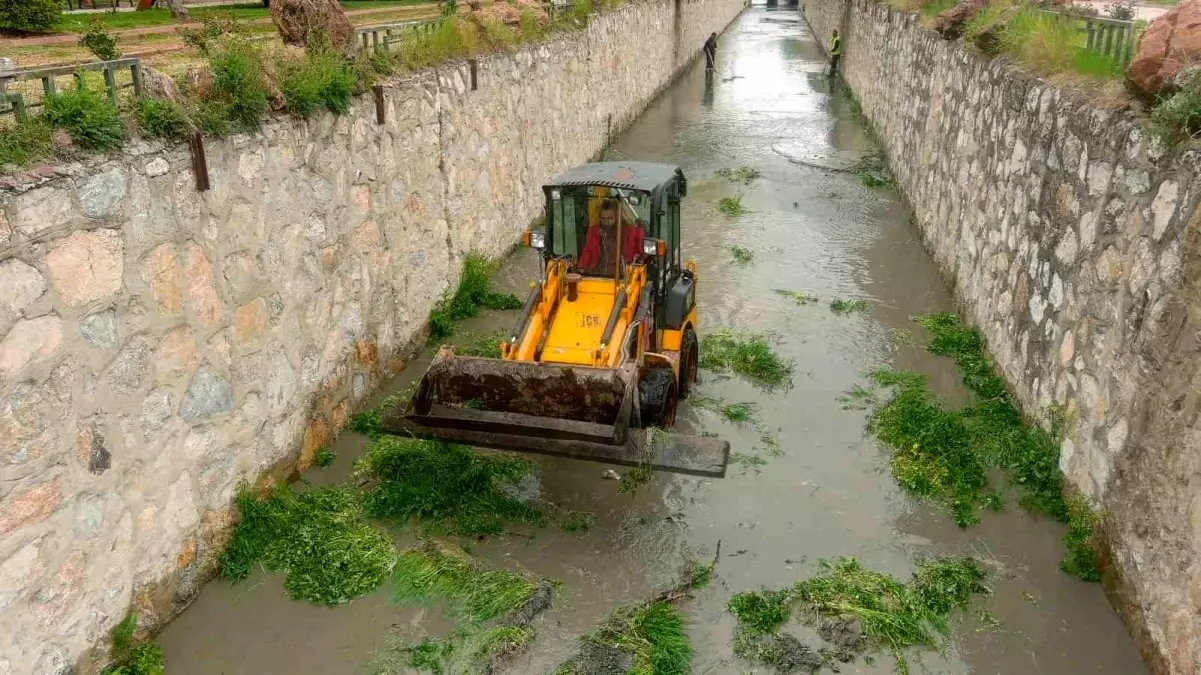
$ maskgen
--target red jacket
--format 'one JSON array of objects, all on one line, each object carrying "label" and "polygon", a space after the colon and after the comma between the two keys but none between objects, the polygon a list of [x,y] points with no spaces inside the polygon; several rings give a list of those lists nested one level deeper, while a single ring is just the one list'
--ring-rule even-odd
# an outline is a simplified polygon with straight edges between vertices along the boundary
[{"label": "red jacket", "polygon": [[[587,229],[585,243],[579,257],[578,266],[585,269],[593,268],[600,262],[602,226],[594,226]],[[641,252],[642,243],[644,236],[644,230],[639,224],[623,227],[623,240],[621,248],[624,262],[631,263]]]}]

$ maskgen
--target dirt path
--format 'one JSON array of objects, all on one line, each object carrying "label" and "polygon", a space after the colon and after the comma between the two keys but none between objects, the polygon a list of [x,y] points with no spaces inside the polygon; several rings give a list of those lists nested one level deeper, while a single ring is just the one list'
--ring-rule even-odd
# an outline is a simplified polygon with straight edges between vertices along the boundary
[{"label": "dirt path", "polygon": [[[0,48],[25,47],[76,44],[80,37],[75,33],[68,33],[36,37],[0,39]],[[185,23],[113,31],[113,35],[120,41],[154,35],[172,34],[179,28],[198,28],[204,25],[200,22],[189,22]],[[402,14],[408,13],[421,14],[437,7],[437,2],[402,6],[394,5],[387,7],[352,10],[346,10],[346,15],[352,18],[391,13]],[[253,26],[272,25],[272,20],[268,17],[244,21],[245,25]]]}]

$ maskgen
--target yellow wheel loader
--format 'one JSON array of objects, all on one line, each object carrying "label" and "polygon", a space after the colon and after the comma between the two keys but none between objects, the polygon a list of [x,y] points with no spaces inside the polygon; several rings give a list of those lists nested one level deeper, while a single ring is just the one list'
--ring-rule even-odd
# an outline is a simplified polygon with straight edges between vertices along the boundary
[{"label": "yellow wheel loader", "polygon": [[688,184],[677,166],[638,162],[607,162],[582,165],[555,177],[544,189],[546,202],[545,225],[525,233],[525,243],[541,252],[540,274],[508,339],[500,345],[500,359],[458,356],[450,346],[443,346],[422,378],[411,401],[402,403],[381,420],[386,431],[483,447],[537,453],[705,476],[725,476],[730,444],[723,440],[670,433],[678,401],[691,393],[697,373],[698,354],[695,263],[681,261],[680,208]]}]

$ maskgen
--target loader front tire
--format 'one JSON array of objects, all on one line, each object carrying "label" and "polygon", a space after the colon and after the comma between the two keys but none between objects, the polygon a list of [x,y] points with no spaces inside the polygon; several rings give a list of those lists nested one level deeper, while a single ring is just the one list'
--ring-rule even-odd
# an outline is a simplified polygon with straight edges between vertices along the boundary
[{"label": "loader front tire", "polygon": [[685,330],[681,344],[679,378],[679,398],[686,399],[690,396],[696,379],[699,360],[699,352],[697,336],[694,330],[690,327]]},{"label": "loader front tire", "polygon": [[674,422],[679,392],[675,374],[669,366],[647,370],[639,383],[640,416],[643,428],[653,427],[670,428]]}]

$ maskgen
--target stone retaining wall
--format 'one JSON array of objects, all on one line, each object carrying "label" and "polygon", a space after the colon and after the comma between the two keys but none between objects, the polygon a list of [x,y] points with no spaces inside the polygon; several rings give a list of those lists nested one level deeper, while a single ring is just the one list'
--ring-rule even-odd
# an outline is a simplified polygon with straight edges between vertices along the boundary
[{"label": "stone retaining wall", "polygon": [[825,41],[836,26],[843,36],[842,72],[889,155],[891,167],[928,246],[953,288],[964,315],[980,328],[997,363],[1028,414],[1038,416],[1055,404],[1068,413],[1069,429],[1059,464],[1070,483],[1104,509],[1107,543],[1105,580],[1111,598],[1157,673],[1191,675],[1201,672],[1201,427],[1198,423],[1201,376],[1201,258],[1201,151],[1164,150],[1145,131],[1142,120],[1128,111],[1101,109],[999,61],[987,59],[918,26],[918,17],[869,0],[807,0],[803,12],[814,33]]},{"label": "stone retaining wall", "polygon": [[594,18],[585,31],[479,61],[475,91],[467,64],[451,64],[385,85],[386,123],[377,125],[371,96],[357,99],[349,116],[272,120],[258,133],[207,142],[212,190],[198,193],[186,147],[139,143],[116,156],[37,172],[26,181],[8,179],[0,189],[0,675],[94,670],[109,631],[133,606],[143,629],[152,629],[188,603],[213,569],[238,483],[302,471],[345,422],[352,407],[399,368],[441,294],[456,285],[462,260],[469,251],[505,252],[542,207],[540,185],[553,174],[593,156],[694,58],[708,33],[722,30],[743,8],[745,0],[648,0]]}]

